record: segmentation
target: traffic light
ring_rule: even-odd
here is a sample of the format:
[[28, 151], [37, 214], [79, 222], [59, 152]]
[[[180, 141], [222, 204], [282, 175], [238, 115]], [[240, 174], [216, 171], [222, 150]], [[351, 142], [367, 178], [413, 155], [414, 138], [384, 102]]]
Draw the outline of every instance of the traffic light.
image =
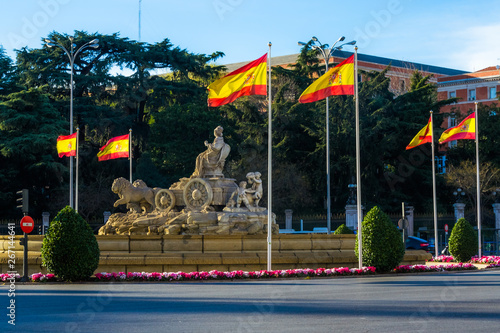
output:
[[18, 191], [16, 192], [17, 196], [19, 196], [20, 197], [16, 199], [16, 201], [18, 204], [16, 207], [21, 209], [24, 214], [28, 214], [29, 210], [29, 193], [28, 189], [24, 189], [20, 191]]

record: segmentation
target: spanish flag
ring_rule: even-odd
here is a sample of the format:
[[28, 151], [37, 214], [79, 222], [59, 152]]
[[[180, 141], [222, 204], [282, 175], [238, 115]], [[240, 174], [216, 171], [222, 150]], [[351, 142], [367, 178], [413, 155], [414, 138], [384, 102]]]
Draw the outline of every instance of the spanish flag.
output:
[[241, 96], [256, 95], [267, 95], [267, 53], [259, 58], [215, 81], [208, 86], [208, 107], [215, 107], [231, 103]]
[[336, 95], [354, 95], [354, 54], [336, 66], [330, 69], [309, 86], [302, 94], [299, 99], [299, 103], [309, 103], [324, 99], [329, 96]]
[[73, 133], [73, 134], [65, 136], [59, 136], [57, 139], [57, 147], [58, 155], [60, 158], [64, 156], [76, 156], [76, 150], [77, 146], [76, 142], [77, 136], [77, 132]]
[[475, 140], [476, 137], [475, 132], [475, 113], [472, 113], [459, 124], [457, 126], [450, 128], [443, 132], [439, 140], [440, 144], [451, 141], [462, 139], [470, 139]]
[[422, 144], [432, 142], [432, 124], [431, 117], [430, 117], [427, 125], [419, 131], [406, 148], [406, 150], [408, 150], [418, 146]]
[[100, 148], [100, 152], [97, 155], [99, 161], [101, 161], [119, 158], [129, 158], [129, 134], [124, 135], [112, 138], [106, 143], [106, 145]]

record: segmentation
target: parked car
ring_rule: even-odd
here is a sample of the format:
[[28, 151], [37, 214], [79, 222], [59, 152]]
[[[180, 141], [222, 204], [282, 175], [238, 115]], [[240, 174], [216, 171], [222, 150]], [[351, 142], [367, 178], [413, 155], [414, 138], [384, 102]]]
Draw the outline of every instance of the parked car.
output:
[[431, 246], [427, 240], [418, 237], [412, 236], [408, 236], [408, 237], [406, 241], [406, 249], [424, 250], [428, 252], [431, 250]]

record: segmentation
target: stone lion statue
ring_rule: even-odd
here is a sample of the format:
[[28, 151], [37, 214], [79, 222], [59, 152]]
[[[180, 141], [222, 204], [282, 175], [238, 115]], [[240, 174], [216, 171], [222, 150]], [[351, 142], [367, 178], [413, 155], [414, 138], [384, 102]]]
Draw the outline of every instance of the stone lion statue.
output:
[[155, 194], [154, 190], [146, 186], [143, 180], [136, 180], [132, 185], [126, 178], [121, 177], [114, 180], [111, 188], [113, 192], [117, 194], [120, 198], [114, 203], [114, 207], [124, 204], [129, 208], [138, 213], [147, 212], [145, 213], [155, 210]]

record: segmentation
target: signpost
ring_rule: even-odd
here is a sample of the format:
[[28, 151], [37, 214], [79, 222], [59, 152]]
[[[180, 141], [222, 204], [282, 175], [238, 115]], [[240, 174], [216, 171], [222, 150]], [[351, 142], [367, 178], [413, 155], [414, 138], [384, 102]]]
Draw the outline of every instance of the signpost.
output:
[[24, 233], [27, 234], [31, 233], [34, 228], [34, 223], [33, 219], [29, 216], [24, 216], [21, 220], [21, 228]]
[[24, 234], [24, 238], [22, 240], [21, 238], [21, 243], [24, 247], [23, 264], [23, 277], [21, 278], [21, 282], [27, 282], [28, 280], [28, 234], [32, 232], [34, 228], [34, 223], [33, 219], [29, 216], [24, 216], [21, 220], [20, 222], [21, 228]]

